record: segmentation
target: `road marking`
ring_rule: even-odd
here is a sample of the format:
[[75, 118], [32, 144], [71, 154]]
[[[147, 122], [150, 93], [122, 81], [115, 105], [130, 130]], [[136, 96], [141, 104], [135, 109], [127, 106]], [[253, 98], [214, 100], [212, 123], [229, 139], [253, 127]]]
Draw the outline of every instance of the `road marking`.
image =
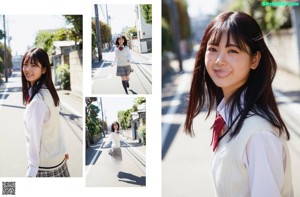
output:
[[104, 139], [102, 143], [98, 143], [102, 141], [100, 140], [99, 140], [99, 142], [94, 146], [100, 145], [98, 149], [91, 162], [90, 161], [90, 165], [87, 166], [85, 176], [87, 176], [92, 166], [92, 164], [95, 162], [97, 155], [98, 157], [99, 151], [102, 151], [102, 145], [100, 144], [104, 143]]
[[[183, 95], [186, 88], [188, 84], [187, 82], [190, 80], [190, 75], [186, 73], [184, 74], [183, 74], [180, 81], [179, 80], [179, 85], [177, 89], [175, 95], [177, 96], [173, 97], [173, 98], [168, 109], [167, 113], [163, 115], [162, 119], [162, 123], [173, 123], [174, 115], [169, 115], [170, 114], [175, 114], [175, 113], [180, 105], [178, 105], [178, 101], [180, 101], [180, 97]], [[171, 124], [163, 124], [162, 129], [162, 145], [164, 145], [169, 131], [171, 126]], [[164, 116], [165, 115], [168, 115], [168, 116]]]
[[146, 156], [141, 152], [140, 151], [129, 144], [124, 140], [122, 141], [129, 146], [136, 151], [136, 152], [140, 154], [140, 155], [144, 161], [146, 160]]

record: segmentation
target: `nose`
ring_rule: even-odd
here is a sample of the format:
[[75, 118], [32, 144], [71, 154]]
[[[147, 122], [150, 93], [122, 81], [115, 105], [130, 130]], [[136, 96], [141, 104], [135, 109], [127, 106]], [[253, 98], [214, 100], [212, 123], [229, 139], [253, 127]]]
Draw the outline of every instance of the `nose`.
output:
[[217, 58], [215, 62], [216, 65], [220, 66], [225, 64], [225, 57], [223, 53], [221, 52], [219, 52]]

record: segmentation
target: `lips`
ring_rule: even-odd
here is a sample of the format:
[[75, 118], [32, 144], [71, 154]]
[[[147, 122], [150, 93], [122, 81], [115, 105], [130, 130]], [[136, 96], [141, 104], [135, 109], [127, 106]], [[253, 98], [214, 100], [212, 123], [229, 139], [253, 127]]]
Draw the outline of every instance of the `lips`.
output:
[[219, 70], [214, 70], [215, 73], [218, 78], [224, 78], [228, 76], [228, 75], [232, 72], [227, 70], [221, 69]]

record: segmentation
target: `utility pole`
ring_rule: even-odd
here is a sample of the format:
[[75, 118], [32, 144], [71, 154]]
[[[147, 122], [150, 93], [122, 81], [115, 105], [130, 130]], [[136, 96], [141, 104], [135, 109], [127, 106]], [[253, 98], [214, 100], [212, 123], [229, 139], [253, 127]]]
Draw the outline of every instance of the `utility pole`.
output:
[[104, 109], [103, 111], [102, 101], [102, 97], [100, 97], [101, 113], [102, 113], [102, 126], [104, 137], [105, 137], [104, 123], [103, 113]]
[[98, 61], [101, 61], [102, 60], [102, 56], [101, 37], [100, 29], [101, 29], [99, 18], [98, 9], [98, 4], [94, 4], [95, 13], [95, 17], [96, 31], [97, 42], [98, 52]]
[[5, 78], [6, 82], [8, 82], [8, 78], [7, 67], [7, 55], [6, 40], [6, 34], [5, 15], [3, 15], [3, 25], [4, 33], [3, 31], [4, 35], [4, 48], [3, 61]]
[[180, 31], [178, 25], [178, 12], [176, 4], [175, 5], [174, 0], [167, 0], [168, 7], [169, 9], [171, 25], [172, 30], [173, 34], [173, 40], [175, 40], [175, 42], [173, 42], [175, 48], [175, 52], [178, 60], [179, 62], [179, 66], [180, 72], [183, 71], [182, 63], [182, 59], [180, 47], [179, 43], [180, 41]]

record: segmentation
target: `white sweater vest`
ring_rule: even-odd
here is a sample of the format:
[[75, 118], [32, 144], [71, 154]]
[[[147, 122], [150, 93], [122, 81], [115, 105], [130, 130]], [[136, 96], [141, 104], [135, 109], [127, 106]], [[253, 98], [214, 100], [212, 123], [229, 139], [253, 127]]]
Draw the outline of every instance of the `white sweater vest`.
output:
[[[212, 170], [213, 180], [217, 196], [220, 197], [251, 197], [249, 179], [247, 170], [243, 162], [243, 155], [245, 152], [247, 143], [252, 135], [257, 132], [264, 131], [277, 131], [270, 123], [261, 117], [256, 115], [254, 115], [245, 119], [245, 120], [239, 134], [229, 142], [225, 139], [221, 140], [214, 154], [212, 161]], [[281, 197], [289, 197], [293, 196], [291, 177], [291, 172], [289, 152], [287, 148], [286, 141], [283, 137], [279, 139], [281, 139], [283, 143], [284, 148], [286, 152], [286, 162], [285, 176], [283, 185], [281, 189]], [[278, 133], [273, 132], [277, 137]]]
[[[31, 103], [35, 100], [39, 100], [45, 102], [49, 109], [51, 114], [49, 121], [45, 122], [42, 129], [40, 149], [40, 162], [39, 167], [51, 167], [56, 166], [62, 162], [65, 156], [66, 151], [62, 133], [60, 123], [59, 110], [59, 106], [55, 106], [53, 99], [49, 90], [47, 89], [40, 89], [38, 93], [34, 97], [31, 102]], [[29, 133], [31, 131], [26, 131]]]
[[119, 50], [116, 46], [115, 51], [115, 60], [117, 64], [117, 66], [126, 66], [130, 65], [129, 59], [130, 60], [131, 58], [130, 51], [128, 46], [126, 46], [122, 49], [124, 50]]

